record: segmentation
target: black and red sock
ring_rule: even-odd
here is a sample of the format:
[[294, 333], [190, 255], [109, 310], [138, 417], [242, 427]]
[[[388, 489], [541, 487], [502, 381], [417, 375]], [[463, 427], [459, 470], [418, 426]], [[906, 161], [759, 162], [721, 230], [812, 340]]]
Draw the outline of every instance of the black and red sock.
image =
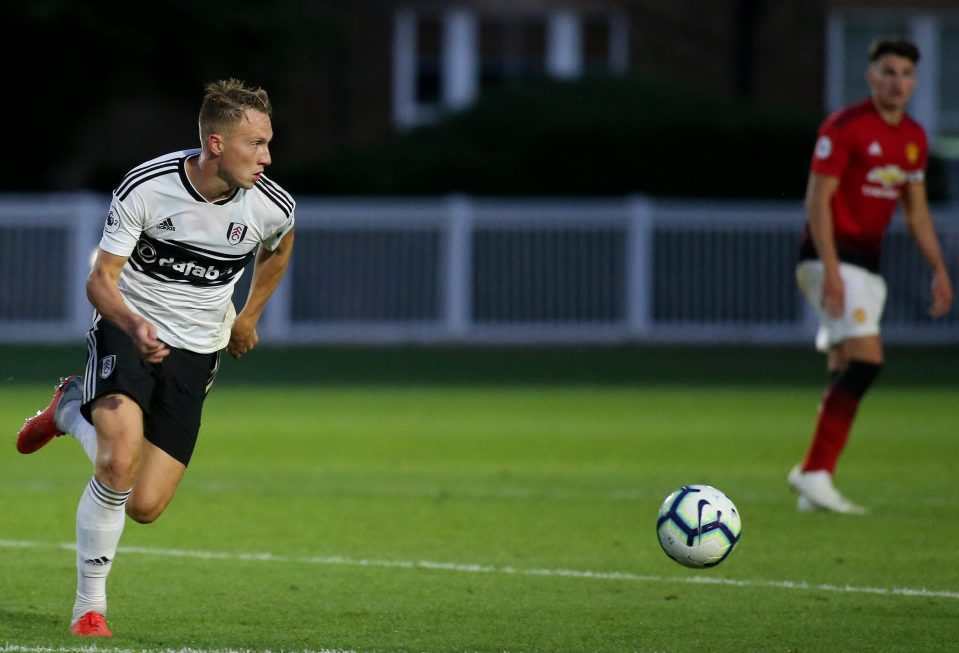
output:
[[882, 365], [854, 360], [847, 367], [832, 379], [823, 396], [813, 440], [802, 467], [802, 471], [827, 470], [831, 475], [834, 471], [839, 457], [845, 447], [860, 401], [877, 376]]

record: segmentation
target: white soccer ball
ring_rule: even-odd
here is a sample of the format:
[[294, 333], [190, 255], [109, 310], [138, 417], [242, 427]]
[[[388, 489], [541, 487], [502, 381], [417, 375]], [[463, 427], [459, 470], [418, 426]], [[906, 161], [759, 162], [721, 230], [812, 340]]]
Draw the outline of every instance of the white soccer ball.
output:
[[657, 535], [663, 550], [669, 557], [684, 566], [698, 568], [715, 566], [727, 558], [739, 541], [742, 529], [740, 514], [733, 502], [721, 491], [709, 485], [687, 485], [671, 493], [665, 500], [659, 510], [656, 525]]

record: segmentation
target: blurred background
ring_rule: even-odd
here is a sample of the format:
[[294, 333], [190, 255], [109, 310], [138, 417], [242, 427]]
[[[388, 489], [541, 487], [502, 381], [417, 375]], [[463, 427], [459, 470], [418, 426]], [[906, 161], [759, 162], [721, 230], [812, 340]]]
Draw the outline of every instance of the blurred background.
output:
[[[803, 0], [484, 0], [437, 2], [355, 0], [251, 2], [168, 1], [144, 14], [125, 3], [40, 0], [6, 8], [4, 22], [28, 47], [7, 53], [7, 154], [0, 164], [0, 342], [78, 343], [90, 322], [83, 284], [114, 186], [131, 167], [161, 154], [198, 145], [196, 114], [206, 81], [234, 76], [268, 89], [274, 104], [274, 163], [268, 174], [297, 198], [297, 246], [292, 267], [263, 320], [260, 333], [270, 344], [466, 344], [811, 343], [815, 322], [795, 288], [793, 270], [804, 213], [801, 202], [817, 126], [829, 111], [866, 96], [866, 48], [879, 35], [909, 36], [923, 52], [911, 111], [930, 135], [929, 191], [950, 269], [955, 272], [959, 247], [959, 21], [955, 0], [895, 1]], [[959, 344], [959, 310], [933, 324], [926, 316], [930, 277], [898, 217], [887, 242], [884, 267], [891, 291], [883, 328], [889, 343]], [[242, 305], [249, 274], [235, 293]]]

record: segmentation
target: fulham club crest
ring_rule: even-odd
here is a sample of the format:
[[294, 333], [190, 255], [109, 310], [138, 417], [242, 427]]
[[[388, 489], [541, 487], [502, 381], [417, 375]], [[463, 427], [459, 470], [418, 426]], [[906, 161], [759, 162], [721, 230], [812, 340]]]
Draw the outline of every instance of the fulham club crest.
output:
[[227, 239], [230, 245], [234, 246], [241, 243], [247, 231], [247, 226], [241, 223], [235, 222], [231, 222], [228, 228], [227, 235]]
[[100, 359], [100, 369], [99, 374], [102, 379], [106, 379], [110, 377], [115, 368], [116, 362], [116, 355], [109, 355]]

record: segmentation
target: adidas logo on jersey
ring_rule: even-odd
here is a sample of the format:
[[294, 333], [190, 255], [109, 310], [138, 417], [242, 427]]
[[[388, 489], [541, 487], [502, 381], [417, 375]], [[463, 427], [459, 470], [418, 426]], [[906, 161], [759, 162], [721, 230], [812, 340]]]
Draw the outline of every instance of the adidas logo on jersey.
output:
[[158, 224], [156, 228], [162, 230], [175, 231], [176, 229], [172, 221], [172, 218], [167, 218]]

